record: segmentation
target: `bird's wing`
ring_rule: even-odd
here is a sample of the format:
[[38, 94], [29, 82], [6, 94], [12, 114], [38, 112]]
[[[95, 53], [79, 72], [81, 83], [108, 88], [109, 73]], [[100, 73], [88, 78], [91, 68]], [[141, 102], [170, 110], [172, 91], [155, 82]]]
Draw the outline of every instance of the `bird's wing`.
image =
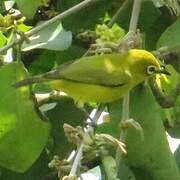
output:
[[[123, 62], [122, 57], [118, 57], [114, 55], [109, 55], [105, 54], [107, 55], [103, 55], [92, 57], [87, 57], [74, 62], [70, 64], [65, 65], [60, 68], [43, 75], [45, 78], [54, 79], [62, 79], [74, 81], [83, 83], [99, 85], [113, 87], [121, 86], [128, 83], [131, 79], [131, 75], [129, 71], [127, 69]], [[122, 60], [122, 63], [118, 62]]]

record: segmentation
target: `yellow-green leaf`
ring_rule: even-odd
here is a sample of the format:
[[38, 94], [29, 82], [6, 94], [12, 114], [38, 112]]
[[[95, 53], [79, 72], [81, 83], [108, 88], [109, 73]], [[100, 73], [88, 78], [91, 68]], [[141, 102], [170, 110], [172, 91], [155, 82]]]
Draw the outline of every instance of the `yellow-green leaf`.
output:
[[23, 172], [29, 168], [35, 161], [39, 156], [41, 152], [46, 144], [49, 135], [50, 127], [49, 122], [44, 122], [40, 119], [36, 113], [32, 102], [30, 98], [28, 87], [17, 89], [12, 84], [26, 76], [26, 72], [22, 64], [15, 63], [11, 63], [2, 67], [0, 70], [0, 124], [0, 166], [4, 167], [17, 172]]

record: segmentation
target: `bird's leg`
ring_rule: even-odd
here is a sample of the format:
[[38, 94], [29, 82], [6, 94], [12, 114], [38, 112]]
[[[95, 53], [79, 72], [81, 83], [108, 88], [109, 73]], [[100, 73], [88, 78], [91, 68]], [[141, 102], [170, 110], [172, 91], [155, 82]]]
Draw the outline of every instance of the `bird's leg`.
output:
[[134, 128], [140, 135], [143, 140], [144, 136], [143, 130], [140, 124], [132, 118], [125, 120], [120, 123], [120, 128], [121, 126], [122, 130], [127, 130], [129, 128]]
[[[128, 94], [124, 97], [123, 102], [123, 108], [122, 115], [122, 119], [120, 123], [120, 127], [124, 130], [128, 128], [131, 128], [132, 127], [139, 132], [139, 133], [142, 138], [144, 137], [143, 134], [143, 130], [140, 124], [132, 118], [129, 117], [129, 94]], [[119, 136], [123, 136], [119, 138], [122, 138], [124, 141], [123, 137], [124, 137], [123, 133]]]

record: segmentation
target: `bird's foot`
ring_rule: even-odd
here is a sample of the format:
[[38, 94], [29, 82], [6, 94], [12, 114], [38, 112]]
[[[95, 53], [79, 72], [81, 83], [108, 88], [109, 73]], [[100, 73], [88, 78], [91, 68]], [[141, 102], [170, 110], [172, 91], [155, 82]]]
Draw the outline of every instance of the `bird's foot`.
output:
[[133, 128], [139, 133], [142, 138], [143, 139], [144, 139], [144, 135], [143, 130], [140, 124], [132, 118], [129, 119], [124, 121], [123, 120], [120, 124], [120, 127], [124, 130], [128, 128]]

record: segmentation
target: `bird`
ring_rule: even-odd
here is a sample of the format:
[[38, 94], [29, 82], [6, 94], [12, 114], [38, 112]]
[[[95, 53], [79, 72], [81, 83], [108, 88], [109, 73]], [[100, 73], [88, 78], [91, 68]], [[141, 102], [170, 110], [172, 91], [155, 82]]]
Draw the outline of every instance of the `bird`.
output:
[[158, 74], [170, 74], [167, 70], [153, 54], [145, 50], [141, 49], [130, 49], [130, 50], [120, 53], [105, 54], [83, 57], [70, 63], [65, 64], [61, 65], [57, 68], [46, 73], [25, 79], [15, 83], [15, 87], [18, 88], [29, 85], [40, 83], [47, 82], [53, 90], [62, 91], [69, 95], [71, 97], [77, 102], [89, 102], [106, 103], [114, 101], [121, 98], [125, 95], [132, 89], [149, 78]]

